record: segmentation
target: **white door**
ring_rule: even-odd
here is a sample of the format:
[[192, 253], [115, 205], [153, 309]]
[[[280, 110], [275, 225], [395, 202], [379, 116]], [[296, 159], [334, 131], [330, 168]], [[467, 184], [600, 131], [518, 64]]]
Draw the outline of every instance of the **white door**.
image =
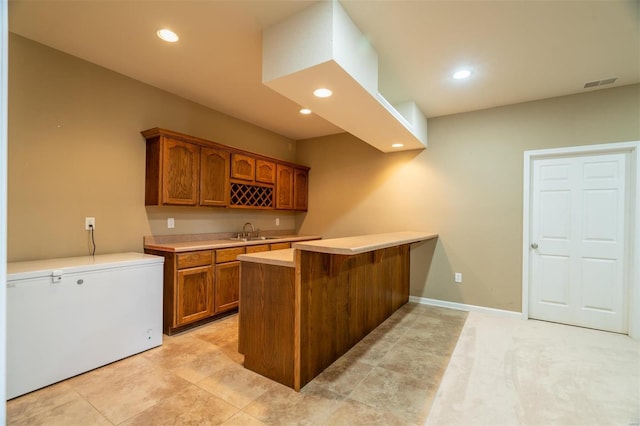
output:
[[533, 161], [530, 247], [529, 316], [538, 319], [622, 333], [627, 333], [626, 303], [625, 252], [625, 203], [627, 198], [625, 192], [625, 154], [619, 153], [545, 159], [537, 159]]

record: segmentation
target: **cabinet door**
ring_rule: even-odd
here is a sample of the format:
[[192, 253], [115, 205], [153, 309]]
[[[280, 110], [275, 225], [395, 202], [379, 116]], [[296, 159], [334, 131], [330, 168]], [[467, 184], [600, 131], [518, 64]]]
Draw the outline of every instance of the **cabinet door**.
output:
[[293, 209], [293, 168], [287, 165], [277, 164], [276, 198], [276, 209]]
[[203, 266], [199, 267], [178, 270], [176, 296], [176, 311], [175, 326], [184, 325], [207, 317], [213, 314], [213, 279], [212, 266]]
[[189, 143], [180, 141], [165, 137], [164, 141], [163, 156], [163, 169], [162, 178], [163, 182], [162, 203], [172, 205], [196, 205], [198, 198], [198, 179], [200, 160], [199, 162], [200, 146]]
[[231, 177], [237, 179], [241, 179], [251, 181], [253, 181], [255, 176], [255, 158], [245, 155], [235, 153], [232, 155], [231, 166]]
[[294, 209], [301, 211], [307, 211], [308, 203], [308, 171], [301, 169], [295, 169], [294, 174]]
[[275, 163], [263, 160], [256, 160], [256, 164], [255, 181], [270, 184], [274, 184], [276, 179], [276, 167]]
[[240, 261], [235, 261], [216, 265], [215, 290], [215, 313], [219, 313], [238, 307], [239, 295], [240, 265]]
[[229, 180], [230, 166], [230, 153], [226, 151], [217, 149], [202, 147], [200, 156], [201, 160], [200, 173], [200, 205], [207, 206], [226, 206], [229, 204], [230, 184]]

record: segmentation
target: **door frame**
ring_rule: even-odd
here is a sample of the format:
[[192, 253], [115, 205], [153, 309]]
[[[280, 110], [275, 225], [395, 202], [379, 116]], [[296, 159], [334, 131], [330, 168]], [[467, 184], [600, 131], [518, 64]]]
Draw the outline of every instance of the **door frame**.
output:
[[640, 222], [637, 218], [640, 211], [639, 207], [640, 203], [640, 141], [608, 143], [603, 144], [524, 151], [523, 203], [522, 274], [522, 319], [529, 319], [530, 232], [531, 196], [533, 162], [536, 160], [595, 154], [605, 154], [622, 153], [626, 154], [627, 175], [626, 225], [625, 253], [627, 265], [625, 276], [627, 293], [627, 323], [629, 336], [640, 341]]

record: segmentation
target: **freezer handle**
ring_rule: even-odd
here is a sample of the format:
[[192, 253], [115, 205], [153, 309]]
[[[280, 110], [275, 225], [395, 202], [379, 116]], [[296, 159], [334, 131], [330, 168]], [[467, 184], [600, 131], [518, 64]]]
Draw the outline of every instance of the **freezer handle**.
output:
[[63, 274], [63, 270], [53, 270], [51, 274], [52, 279], [52, 283], [60, 283], [62, 280]]

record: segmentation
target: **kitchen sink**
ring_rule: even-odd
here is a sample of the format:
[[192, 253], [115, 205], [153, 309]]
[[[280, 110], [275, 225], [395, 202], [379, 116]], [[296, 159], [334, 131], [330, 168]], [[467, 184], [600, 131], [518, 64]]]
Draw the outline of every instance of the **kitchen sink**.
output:
[[250, 241], [258, 241], [267, 240], [278, 239], [282, 237], [272, 236], [261, 236], [259, 237], [236, 237], [228, 238], [228, 240], [237, 241], [247, 242]]

